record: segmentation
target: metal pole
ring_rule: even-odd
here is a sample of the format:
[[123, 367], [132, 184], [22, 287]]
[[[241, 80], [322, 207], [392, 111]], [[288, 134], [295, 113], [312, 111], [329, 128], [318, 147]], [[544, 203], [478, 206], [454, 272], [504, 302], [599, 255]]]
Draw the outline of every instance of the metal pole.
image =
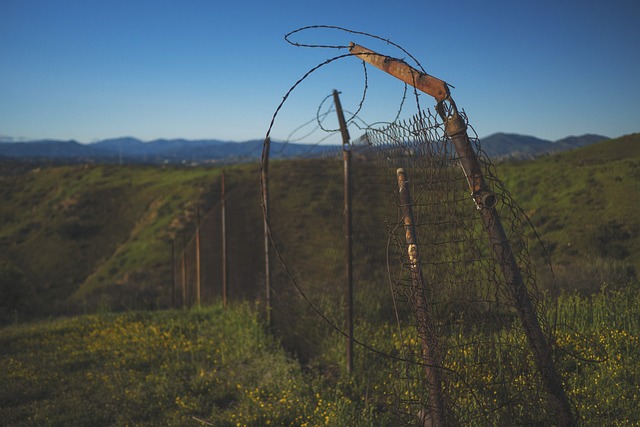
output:
[[263, 165], [261, 175], [263, 214], [264, 242], [265, 270], [265, 289], [266, 321], [268, 326], [271, 327], [271, 282], [270, 259], [269, 219], [269, 208], [268, 177], [269, 156], [270, 146], [270, 138], [268, 137], [264, 140], [263, 153]]
[[224, 168], [221, 173], [221, 211], [222, 255], [222, 286], [223, 306], [226, 307], [227, 305], [227, 288], [228, 284], [227, 271], [227, 253], [226, 230], [226, 216], [225, 193], [225, 173]]
[[402, 61], [381, 55], [352, 43], [349, 49], [352, 54], [435, 98], [438, 103], [437, 108], [439, 114], [445, 122], [445, 132], [452, 142], [466, 175], [476, 205], [480, 208], [485, 228], [488, 232], [491, 245], [502, 270], [506, 283], [510, 286], [524, 330], [535, 358], [538, 370], [541, 374], [550, 397], [551, 404], [556, 412], [559, 426], [572, 426], [576, 424], [571, 407], [552, 359], [550, 347], [543, 333], [530, 300], [518, 266], [503, 228], [499, 215], [494, 207], [496, 200], [485, 181], [480, 164], [468, 138], [465, 122], [460, 116], [449, 92], [448, 85], [443, 81], [414, 69]]
[[333, 95], [342, 137], [342, 145], [344, 169], [344, 216], [345, 238], [345, 247], [346, 251], [345, 264], [346, 292], [345, 311], [347, 330], [346, 368], [347, 374], [351, 374], [353, 370], [353, 335], [354, 331], [353, 324], [353, 284], [352, 261], [352, 221], [351, 198], [351, 179], [350, 164], [351, 158], [350, 143], [350, 139], [340, 100], [338, 91], [334, 90]]
[[181, 264], [182, 270], [182, 306], [185, 307], [187, 306], [187, 254], [186, 241], [184, 233], [182, 233], [182, 241], [183, 245], [182, 256], [182, 266]]
[[571, 406], [565, 392], [552, 358], [550, 346], [540, 326], [533, 304], [530, 299], [520, 270], [505, 232], [499, 215], [495, 207], [496, 199], [485, 180], [480, 164], [468, 138], [466, 123], [452, 103], [452, 110], [448, 113], [441, 107], [439, 112], [446, 120], [445, 129], [455, 148], [466, 174], [475, 203], [480, 210], [484, 226], [488, 233], [491, 246], [499, 264], [506, 282], [509, 288], [538, 368], [542, 376], [545, 385], [551, 397], [551, 402], [558, 416], [558, 426], [571, 426], [576, 424], [571, 410]]
[[176, 307], [176, 279], [175, 256], [175, 239], [171, 239], [171, 256], [172, 276], [172, 280], [171, 303], [171, 307], [174, 308]]
[[434, 427], [445, 426], [445, 407], [442, 389], [442, 383], [439, 370], [440, 362], [440, 353], [438, 337], [429, 301], [428, 288], [422, 274], [417, 236], [414, 223], [411, 197], [405, 170], [400, 167], [397, 172], [401, 212], [405, 228], [405, 234], [407, 245], [407, 252], [414, 294], [412, 299], [417, 320], [417, 328], [422, 347], [428, 392], [428, 399], [427, 414], [421, 416], [421, 422], [423, 426], [430, 426]]

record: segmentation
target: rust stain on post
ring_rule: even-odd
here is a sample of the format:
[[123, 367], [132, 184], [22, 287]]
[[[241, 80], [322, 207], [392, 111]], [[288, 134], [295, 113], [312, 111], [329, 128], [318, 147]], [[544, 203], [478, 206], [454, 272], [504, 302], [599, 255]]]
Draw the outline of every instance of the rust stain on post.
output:
[[439, 102], [445, 100], [449, 95], [449, 90], [446, 82], [415, 69], [404, 62], [395, 58], [384, 56], [354, 43], [350, 43], [349, 49], [352, 54], [359, 57], [363, 60], [401, 80], [406, 83], [432, 96]]

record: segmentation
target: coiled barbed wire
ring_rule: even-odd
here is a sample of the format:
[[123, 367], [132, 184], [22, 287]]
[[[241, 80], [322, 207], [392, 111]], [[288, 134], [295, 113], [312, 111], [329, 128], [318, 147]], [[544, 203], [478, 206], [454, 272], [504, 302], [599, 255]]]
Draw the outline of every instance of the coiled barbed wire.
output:
[[[399, 119], [408, 93], [406, 85], [398, 113], [393, 121], [367, 124], [359, 117], [368, 89], [366, 66], [363, 61], [365, 81], [361, 102], [347, 122], [365, 131], [370, 146], [360, 154], [387, 169], [405, 166], [417, 169], [420, 175], [410, 183], [415, 186], [415, 206], [417, 211], [432, 213], [436, 218], [423, 218], [419, 224], [432, 239], [427, 265], [433, 270], [432, 277], [442, 289], [462, 293], [435, 301], [443, 316], [440, 320], [442, 328], [455, 326], [464, 321], [463, 316], [477, 316], [463, 325], [467, 328], [481, 327], [493, 320], [503, 332], [496, 344], [497, 364], [502, 363], [501, 358], [515, 358], [523, 345], [517, 338], [523, 330], [509, 323], [512, 309], [506, 287], [501, 285], [500, 270], [487, 247], [486, 231], [482, 230], [477, 212], [467, 213], [472, 200], [463, 188], [468, 182], [444, 129], [443, 116], [421, 108], [417, 89], [413, 89], [418, 113], [406, 122]], [[472, 133], [469, 139], [479, 160], [486, 179], [498, 197], [508, 236], [516, 239], [513, 250], [542, 327], [549, 338], [556, 332], [540, 315], [543, 301], [535, 282], [535, 269], [529, 258], [524, 229], [531, 224], [523, 210], [517, 205], [496, 173], [493, 165], [482, 149], [476, 135], [463, 110], [461, 116]], [[398, 302], [410, 303], [416, 292], [407, 278], [406, 243], [399, 232], [403, 227], [401, 221], [388, 218], [387, 268], [397, 325], [402, 334], [397, 308]], [[471, 399], [477, 404], [479, 413], [474, 416], [490, 421], [492, 411], [498, 412], [501, 406], [515, 405], [530, 389], [530, 385], [509, 389], [507, 375], [526, 375], [527, 380], [536, 381], [535, 373], [520, 373], [506, 362], [504, 367], [498, 366], [500, 373], [490, 385], [495, 391], [513, 389], [513, 395], [489, 407], [482, 404], [473, 385], [467, 383], [463, 372], [445, 365], [431, 366], [444, 371], [461, 384], [465, 390], [447, 390], [456, 399]], [[289, 268], [273, 237], [271, 225], [267, 220], [266, 225], [270, 242], [288, 279], [308, 306], [332, 329], [373, 354], [412, 366], [428, 366], [419, 354], [403, 353], [399, 356], [385, 352], [351, 336], [325, 313], [322, 308], [311, 300]], [[304, 26], [285, 35], [285, 41], [297, 47], [345, 49], [348, 45], [306, 44], [292, 41], [292, 36], [311, 29], [336, 30], [377, 39], [401, 50], [424, 72], [418, 61], [400, 46], [386, 39], [366, 33], [333, 26]], [[269, 138], [278, 113], [292, 92], [315, 71], [336, 61], [353, 55], [349, 53], [333, 57], [313, 67], [291, 86], [274, 112], [264, 140]], [[465, 337], [466, 341], [447, 347], [443, 351], [454, 353], [489, 344], [486, 338]], [[315, 116], [316, 128], [328, 133], [338, 132], [322, 125], [332, 108], [322, 109], [330, 95], [320, 102]], [[451, 314], [444, 312], [461, 297], [469, 298], [465, 302], [482, 306]], [[492, 376], [490, 363], [485, 363], [480, 369]], [[263, 150], [262, 171], [269, 155]], [[396, 268], [391, 268], [392, 251], [395, 255]], [[416, 380], [406, 373], [404, 378], [409, 382]], [[406, 405], [417, 405], [422, 403], [406, 400]], [[518, 402], [526, 407], [534, 402]], [[431, 231], [442, 240], [431, 237]], [[489, 313], [490, 308], [499, 313]], [[475, 267], [479, 272], [470, 272]], [[421, 320], [416, 318], [414, 326]]]

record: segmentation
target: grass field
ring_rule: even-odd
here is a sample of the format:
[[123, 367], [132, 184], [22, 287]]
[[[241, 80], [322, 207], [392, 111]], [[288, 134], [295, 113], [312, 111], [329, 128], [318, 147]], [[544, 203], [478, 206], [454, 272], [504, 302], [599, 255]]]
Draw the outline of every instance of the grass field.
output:
[[[181, 425], [256, 426], [269, 425], [392, 426], [415, 421], [415, 410], [406, 406], [416, 388], [403, 379], [403, 365], [370, 349], [398, 357], [402, 349], [416, 347], [417, 340], [389, 322], [394, 317], [385, 284], [384, 252], [387, 235], [365, 220], [355, 226], [355, 235], [367, 243], [355, 248], [358, 283], [355, 334], [368, 348], [356, 346], [354, 376], [345, 376], [344, 337], [316, 315], [276, 268], [275, 325], [271, 330], [264, 325], [261, 301], [261, 223], [256, 164], [228, 167], [231, 240], [229, 265], [235, 287], [231, 305], [225, 310], [212, 293], [205, 308], [170, 310], [170, 241], [193, 233], [196, 207], [217, 222], [220, 169], [190, 169], [91, 165], [29, 168], [18, 173], [3, 169], [0, 179], [0, 323], [0, 419], [3, 425]], [[581, 425], [636, 425], [640, 415], [640, 316], [637, 308], [640, 303], [640, 222], [637, 217], [640, 189], [640, 133], [576, 150], [527, 162], [499, 163], [497, 172], [530, 218], [553, 261], [554, 275], [539, 267], [539, 276], [561, 290], [543, 306], [558, 343], [555, 358]], [[274, 210], [280, 218], [273, 223], [287, 261], [297, 256], [292, 275], [306, 274], [302, 287], [336, 324], [342, 322], [341, 267], [326, 269], [340, 259], [332, 248], [342, 247], [341, 218], [332, 216], [339, 202], [341, 168], [326, 160], [307, 160], [274, 166]], [[529, 382], [530, 374], [515, 350], [503, 365], [523, 374], [507, 387], [481, 367], [497, 355], [489, 345], [471, 354], [459, 351], [446, 365], [461, 376], [448, 384], [458, 390], [454, 412], [464, 425], [547, 425], [550, 418]], [[479, 342], [502, 341], [505, 347], [522, 348], [524, 344], [498, 330], [473, 330]], [[468, 331], [449, 329], [443, 339], [453, 349]], [[545, 257], [532, 231], [529, 251], [540, 266]], [[355, 203], [357, 217], [365, 219], [371, 207]], [[357, 185], [356, 196], [377, 196], [365, 185]], [[508, 410], [499, 405], [509, 397], [496, 395], [507, 391], [514, 394]], [[463, 392], [468, 385], [483, 391], [477, 395]]]
[[[129, 425], [302, 426], [392, 426], [407, 420], [396, 413], [397, 397], [406, 385], [394, 372], [392, 362], [356, 346], [356, 370], [352, 378], [345, 377], [340, 336], [333, 336], [334, 345], [304, 366], [284, 353], [276, 338], [267, 333], [255, 310], [243, 303], [226, 309], [218, 305], [202, 309], [95, 314], [6, 327], [0, 330], [0, 417], [6, 426], [45, 426], [68, 425], [115, 426]], [[559, 367], [582, 425], [634, 426], [640, 418], [640, 390], [636, 381], [640, 374], [640, 284], [636, 282], [615, 291], [604, 290], [589, 297], [571, 293], [560, 298], [557, 308], [558, 323]], [[355, 331], [361, 341], [390, 353], [404, 345], [391, 325], [359, 323]], [[484, 419], [469, 420], [468, 425], [510, 425], [497, 408]], [[467, 381], [489, 381], [478, 372], [468, 371]], [[496, 397], [488, 392], [476, 399], [490, 401]], [[465, 408], [459, 408], [459, 416], [464, 417]]]

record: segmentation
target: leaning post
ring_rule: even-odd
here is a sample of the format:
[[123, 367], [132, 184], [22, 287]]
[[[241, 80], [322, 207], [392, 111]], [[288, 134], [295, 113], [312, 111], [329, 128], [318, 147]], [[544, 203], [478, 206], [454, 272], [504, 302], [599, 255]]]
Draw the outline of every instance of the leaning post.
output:
[[491, 247], [497, 259], [506, 282], [509, 287], [525, 333], [544, 383], [551, 398], [551, 403], [558, 416], [558, 426], [571, 426], [576, 425], [568, 398], [565, 392], [551, 354], [551, 348], [538, 320], [534, 306], [529, 296], [519, 267], [515, 258], [498, 213], [495, 207], [496, 197], [490, 189], [485, 179], [481, 168], [467, 134], [465, 121], [459, 114], [454, 104], [450, 104], [454, 107], [448, 110], [441, 107], [439, 113], [446, 119], [445, 130], [452, 142], [464, 168], [475, 204], [480, 211], [484, 227], [487, 231]]
[[408, 184], [407, 174], [403, 168], [398, 168], [397, 175], [401, 213], [405, 229], [405, 234], [412, 285], [414, 307], [413, 307], [417, 320], [417, 329], [422, 348], [428, 393], [427, 412], [421, 421], [424, 426], [439, 427], [446, 425], [445, 416], [445, 409], [440, 372], [439, 373], [440, 360], [439, 341], [435, 323], [429, 301], [428, 286], [423, 277], [420, 261], [420, 255], [412, 208], [412, 200]]
[[575, 426], [576, 422], [567, 396], [553, 361], [550, 346], [540, 326], [532, 303], [529, 297], [521, 272], [503, 228], [500, 217], [495, 207], [496, 199], [486, 182], [479, 162], [468, 137], [466, 123], [459, 113], [451, 97], [447, 83], [443, 81], [411, 67], [403, 61], [380, 54], [351, 42], [349, 49], [352, 54], [435, 98], [437, 102], [437, 111], [445, 123], [445, 132], [453, 144], [457, 155], [460, 159], [476, 206], [480, 209], [484, 226], [487, 231], [492, 249], [497, 259], [506, 282], [510, 287], [514, 301], [538, 370], [541, 374], [553, 408], [557, 416], [559, 426]]

